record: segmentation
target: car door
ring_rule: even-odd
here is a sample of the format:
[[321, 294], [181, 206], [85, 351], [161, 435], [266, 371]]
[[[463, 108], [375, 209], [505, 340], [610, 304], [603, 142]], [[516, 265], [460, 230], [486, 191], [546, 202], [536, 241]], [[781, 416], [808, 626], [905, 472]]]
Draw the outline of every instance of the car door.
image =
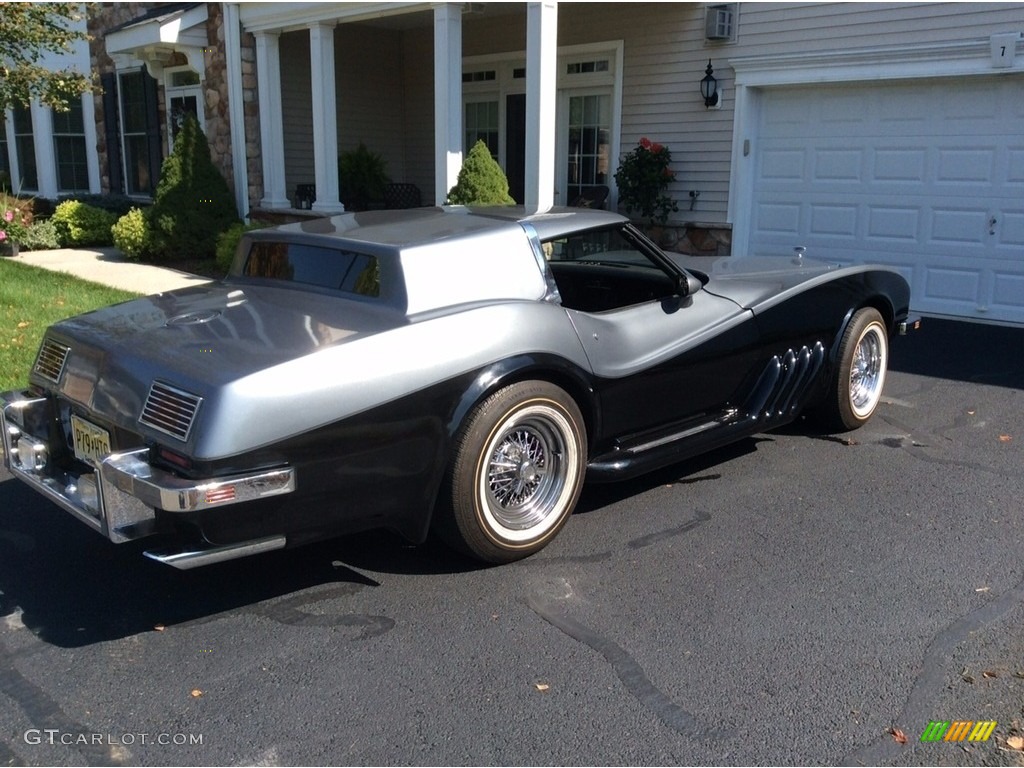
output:
[[747, 378], [757, 352], [757, 330], [752, 314], [732, 301], [698, 289], [680, 296], [680, 271], [649, 242], [627, 226], [616, 231], [581, 232], [543, 245], [567, 313], [583, 345], [596, 382], [601, 411], [600, 443], [660, 429], [723, 412]]

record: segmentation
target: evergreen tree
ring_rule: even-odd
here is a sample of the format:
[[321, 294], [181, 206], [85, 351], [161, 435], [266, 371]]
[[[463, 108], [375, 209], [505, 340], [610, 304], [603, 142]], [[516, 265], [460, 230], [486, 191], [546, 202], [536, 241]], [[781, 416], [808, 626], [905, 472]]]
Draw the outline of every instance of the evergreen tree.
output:
[[179, 255], [188, 257], [211, 258], [215, 255], [217, 236], [239, 220], [235, 202], [226, 181], [212, 161], [207, 141], [194, 116], [189, 115], [181, 127], [170, 155], [164, 160], [153, 204], [148, 216], [152, 232], [152, 245], [155, 256]]
[[515, 205], [515, 200], [510, 196], [507, 178], [501, 168], [491, 155], [485, 143], [480, 139], [470, 151], [465, 159], [458, 175], [456, 184], [449, 192], [448, 203], [458, 205]]

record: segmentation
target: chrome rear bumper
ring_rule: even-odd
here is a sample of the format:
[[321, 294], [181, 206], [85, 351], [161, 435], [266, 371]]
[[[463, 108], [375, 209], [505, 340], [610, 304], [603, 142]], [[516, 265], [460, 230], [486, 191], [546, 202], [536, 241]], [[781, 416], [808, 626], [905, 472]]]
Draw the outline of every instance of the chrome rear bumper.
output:
[[0, 393], [0, 423], [4, 463], [13, 476], [26, 483], [47, 498], [116, 543], [138, 539], [156, 532], [156, 508], [173, 513], [188, 513], [292, 492], [295, 488], [295, 470], [289, 467], [203, 480], [185, 479], [150, 465], [148, 447], [113, 453], [96, 462], [90, 462], [91, 470], [76, 475], [58, 470], [51, 459], [53, 452], [45, 439], [32, 434], [28, 425], [47, 424], [46, 415], [51, 406], [46, 398], [31, 397], [19, 392]]

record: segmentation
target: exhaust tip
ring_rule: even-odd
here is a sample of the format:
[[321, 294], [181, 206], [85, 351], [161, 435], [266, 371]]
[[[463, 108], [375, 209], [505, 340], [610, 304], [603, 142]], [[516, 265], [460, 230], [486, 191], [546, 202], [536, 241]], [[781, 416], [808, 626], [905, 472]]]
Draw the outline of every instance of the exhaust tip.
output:
[[144, 551], [144, 556], [152, 560], [183, 570], [187, 570], [212, 564], [263, 553], [284, 548], [287, 542], [285, 535], [279, 535], [217, 547], [173, 548]]

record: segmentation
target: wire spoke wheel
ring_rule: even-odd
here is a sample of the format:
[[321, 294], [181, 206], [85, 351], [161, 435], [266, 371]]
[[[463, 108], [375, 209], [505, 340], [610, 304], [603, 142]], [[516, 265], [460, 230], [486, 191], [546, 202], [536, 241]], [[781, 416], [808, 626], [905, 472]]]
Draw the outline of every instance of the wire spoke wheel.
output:
[[573, 510], [581, 490], [586, 462], [586, 435], [580, 411], [568, 393], [547, 382], [535, 381], [514, 384], [493, 394], [474, 409], [459, 440], [449, 477], [453, 522], [446, 537], [459, 548], [486, 562], [505, 562], [526, 556], [541, 549], [556, 535]]
[[860, 310], [854, 315], [842, 338], [839, 348], [838, 368], [832, 384], [833, 389], [827, 416], [830, 426], [837, 430], [853, 430], [865, 424], [874, 413], [881, 399], [888, 363], [888, 335], [887, 328], [879, 312], [869, 307]]

